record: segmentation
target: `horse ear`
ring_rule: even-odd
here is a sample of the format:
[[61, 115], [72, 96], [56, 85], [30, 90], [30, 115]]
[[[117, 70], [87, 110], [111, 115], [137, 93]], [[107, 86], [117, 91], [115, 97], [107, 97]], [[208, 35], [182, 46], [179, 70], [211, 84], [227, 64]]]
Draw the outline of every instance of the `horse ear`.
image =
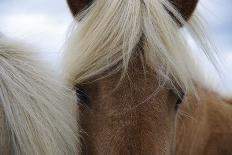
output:
[[186, 21], [188, 21], [191, 17], [197, 5], [198, 1], [199, 0], [170, 0], [170, 1], [177, 9], [181, 14]]
[[69, 7], [71, 11], [74, 16], [81, 12], [83, 10], [88, 6], [90, 5], [93, 0], [67, 0]]

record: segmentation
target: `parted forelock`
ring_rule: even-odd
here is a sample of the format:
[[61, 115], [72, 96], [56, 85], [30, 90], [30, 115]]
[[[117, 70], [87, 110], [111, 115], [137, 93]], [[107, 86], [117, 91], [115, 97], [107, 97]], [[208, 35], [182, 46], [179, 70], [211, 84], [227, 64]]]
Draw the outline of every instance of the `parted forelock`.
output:
[[[181, 14], [185, 20], [189, 20], [195, 9], [197, 5], [198, 1], [199, 0], [169, 0], [176, 8]], [[90, 5], [93, 1], [94, 0], [67, 0], [68, 4], [73, 15], [76, 16], [78, 14]]]

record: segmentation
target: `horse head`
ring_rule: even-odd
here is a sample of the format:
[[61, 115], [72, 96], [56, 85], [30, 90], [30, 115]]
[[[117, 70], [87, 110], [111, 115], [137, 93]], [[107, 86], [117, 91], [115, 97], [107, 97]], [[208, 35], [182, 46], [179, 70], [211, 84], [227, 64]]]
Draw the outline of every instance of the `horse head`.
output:
[[85, 132], [83, 144], [83, 152], [90, 154], [152, 154], [169, 155], [175, 153], [175, 144], [176, 118], [178, 114], [179, 105], [183, 102], [186, 94], [195, 94], [195, 82], [191, 75], [198, 73], [190, 54], [191, 49], [186, 42], [186, 37], [181, 34], [179, 24], [183, 25], [190, 19], [197, 4], [197, 0], [115, 0], [67, 0], [73, 15], [78, 17], [81, 13], [81, 19], [77, 27], [73, 31], [69, 41], [65, 56], [65, 74], [68, 81], [76, 88], [80, 101], [80, 123]]

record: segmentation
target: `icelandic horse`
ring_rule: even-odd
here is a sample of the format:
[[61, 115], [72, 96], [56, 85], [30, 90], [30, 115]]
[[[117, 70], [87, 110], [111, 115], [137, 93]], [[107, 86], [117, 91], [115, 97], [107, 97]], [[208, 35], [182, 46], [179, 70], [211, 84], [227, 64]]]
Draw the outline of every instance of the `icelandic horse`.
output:
[[62, 79], [52, 70], [46, 62], [42, 60], [41, 53], [36, 52], [36, 50], [21, 42], [1, 36], [0, 41], [0, 154], [3, 155], [77, 155], [79, 150], [78, 145], [79, 141], [77, 124], [76, 113], [73, 109], [76, 109], [76, 100], [75, 93], [65, 86]]
[[201, 63], [193, 54], [194, 50], [190, 45], [183, 31], [184, 28], [202, 53], [216, 67], [217, 59], [203, 31], [197, 12], [193, 13], [199, 0], [77, 0], [67, 0], [69, 6], [76, 20], [67, 42], [63, 63], [65, 79], [76, 91], [79, 98], [79, 106], [78, 111], [82, 137], [81, 154], [96, 155], [195, 155], [232, 155], [232, 105], [225, 101], [224, 98], [204, 84], [206, 79], [197, 63]]

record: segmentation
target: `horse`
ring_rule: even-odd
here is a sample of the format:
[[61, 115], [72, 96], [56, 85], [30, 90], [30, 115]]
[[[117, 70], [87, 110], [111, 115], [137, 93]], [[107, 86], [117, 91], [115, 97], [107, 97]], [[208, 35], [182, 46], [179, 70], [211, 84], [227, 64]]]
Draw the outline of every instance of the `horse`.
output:
[[78, 154], [79, 148], [78, 149], [79, 137], [78, 137], [77, 114], [73, 109], [76, 109], [76, 100], [75, 93], [64, 85], [63, 81], [49, 66], [46, 62], [41, 59], [41, 54], [25, 43], [11, 39], [1, 35], [0, 42], [0, 154], [8, 155], [12, 154], [19, 155], [62, 155], [67, 154], [71, 155]]
[[182, 31], [187, 30], [194, 43], [198, 46], [202, 56], [206, 57], [213, 66], [217, 69], [218, 60], [199, 19], [200, 15], [195, 10], [199, 0], [67, 0], [71, 11], [75, 17], [74, 24], [65, 48], [63, 62], [63, 74], [67, 83], [76, 90], [79, 100], [78, 108], [81, 139], [81, 153], [89, 155], [130, 155], [169, 155], [173, 154], [180, 155], [232, 155], [232, 105], [222, 95], [205, 85], [206, 80], [198, 63], [202, 63], [194, 55], [195, 50], [190, 44], [187, 37]]

